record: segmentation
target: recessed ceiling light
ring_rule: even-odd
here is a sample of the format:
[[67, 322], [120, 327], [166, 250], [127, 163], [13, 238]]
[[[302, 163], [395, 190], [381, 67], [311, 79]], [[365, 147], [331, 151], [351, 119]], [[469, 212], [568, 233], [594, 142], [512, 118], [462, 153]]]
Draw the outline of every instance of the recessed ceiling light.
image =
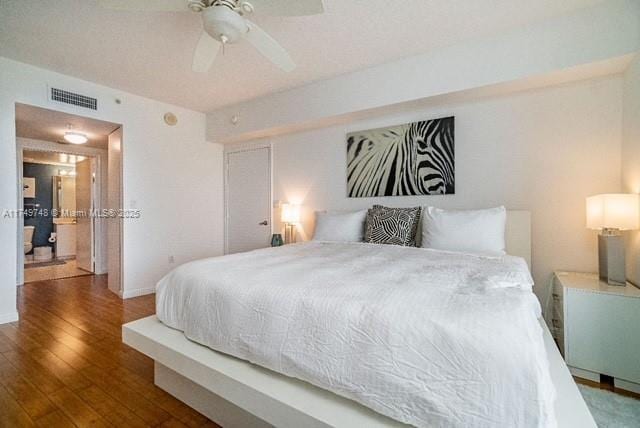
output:
[[71, 131], [67, 131], [64, 135], [64, 139], [68, 142], [72, 144], [83, 144], [87, 143], [88, 139], [86, 135], [81, 133]]

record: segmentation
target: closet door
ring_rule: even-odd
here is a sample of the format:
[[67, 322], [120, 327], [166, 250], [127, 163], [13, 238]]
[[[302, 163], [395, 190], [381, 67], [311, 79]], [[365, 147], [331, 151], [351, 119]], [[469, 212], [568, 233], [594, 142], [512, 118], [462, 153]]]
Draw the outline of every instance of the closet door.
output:
[[95, 158], [88, 158], [80, 162], [76, 163], [76, 210], [88, 214], [77, 217], [76, 232], [76, 256], [77, 266], [82, 269], [93, 273], [95, 269], [94, 263], [95, 259], [94, 248], [94, 218], [90, 214], [94, 208], [95, 165]]
[[269, 246], [271, 233], [271, 161], [270, 148], [266, 147], [226, 153], [226, 253], [232, 253], [242, 252]]

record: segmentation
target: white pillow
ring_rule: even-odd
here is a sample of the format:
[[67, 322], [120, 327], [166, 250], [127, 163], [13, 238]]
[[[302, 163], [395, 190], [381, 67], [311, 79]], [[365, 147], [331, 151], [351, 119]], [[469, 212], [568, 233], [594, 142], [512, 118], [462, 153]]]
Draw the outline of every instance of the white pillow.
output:
[[362, 242], [364, 235], [364, 226], [367, 213], [367, 210], [353, 212], [316, 212], [316, 222], [313, 240], [318, 241], [351, 242]]
[[422, 247], [443, 250], [453, 251], [486, 256], [505, 256], [505, 239], [506, 209], [502, 206], [496, 208], [477, 210], [458, 211], [452, 210], [444, 210], [432, 207], [423, 210], [422, 229]]

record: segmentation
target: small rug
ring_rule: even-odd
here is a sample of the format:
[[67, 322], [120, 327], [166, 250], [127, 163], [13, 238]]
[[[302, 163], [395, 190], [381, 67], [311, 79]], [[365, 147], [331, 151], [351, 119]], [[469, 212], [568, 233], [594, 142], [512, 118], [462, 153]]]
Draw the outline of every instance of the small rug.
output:
[[605, 390], [595, 388], [580, 384], [578, 386], [582, 395], [590, 410], [599, 428], [636, 428], [640, 427], [640, 400], [618, 394]]
[[51, 266], [58, 265], [62, 265], [66, 264], [66, 261], [62, 260], [53, 260], [51, 261], [41, 262], [37, 262], [25, 263], [24, 268], [27, 269], [34, 268]]

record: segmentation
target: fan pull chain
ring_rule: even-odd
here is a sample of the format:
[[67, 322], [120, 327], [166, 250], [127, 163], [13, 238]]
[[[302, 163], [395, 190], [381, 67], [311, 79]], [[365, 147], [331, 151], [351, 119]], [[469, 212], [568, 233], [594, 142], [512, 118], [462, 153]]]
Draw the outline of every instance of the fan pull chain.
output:
[[220, 39], [222, 43], [222, 53], [223, 57], [225, 53], [225, 49], [227, 42], [228, 44], [228, 40], [227, 36], [221, 34]]

